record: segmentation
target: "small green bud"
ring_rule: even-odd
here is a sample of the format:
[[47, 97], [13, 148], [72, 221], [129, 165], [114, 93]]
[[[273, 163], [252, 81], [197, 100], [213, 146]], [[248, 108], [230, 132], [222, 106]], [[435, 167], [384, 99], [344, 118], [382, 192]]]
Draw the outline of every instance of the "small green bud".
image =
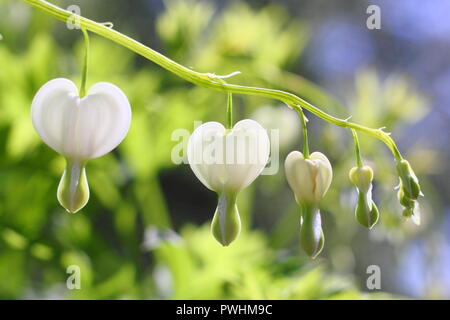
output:
[[85, 170], [85, 162], [71, 161], [73, 160], [66, 159], [66, 167], [59, 184], [57, 192], [57, 198], [60, 203], [68, 212], [75, 213], [84, 207], [88, 201], [90, 193]]
[[352, 183], [361, 191], [365, 193], [370, 189], [371, 183], [373, 179], [373, 171], [370, 166], [364, 165], [366, 166], [358, 167], [354, 167], [350, 170], [349, 175], [349, 177]]
[[218, 206], [215, 212], [212, 222], [211, 227], [211, 231], [216, 240], [224, 246], [227, 246], [236, 239], [240, 232], [241, 224], [238, 209], [236, 203], [236, 195], [232, 194], [220, 193], [219, 196]]
[[372, 199], [372, 189], [373, 171], [370, 166], [365, 165], [361, 167], [354, 167], [350, 170], [349, 175], [350, 180], [356, 187], [358, 191], [358, 201], [355, 210], [355, 216], [357, 221], [366, 228], [371, 229], [375, 225], [379, 218], [379, 212], [377, 207]]
[[405, 196], [415, 201], [421, 194], [420, 185], [418, 180], [408, 161], [403, 159], [397, 163], [397, 171], [399, 175], [401, 181], [400, 186], [403, 190]]
[[379, 218], [379, 213], [378, 209], [376, 205], [373, 201], [371, 197], [371, 192], [365, 193], [358, 191], [358, 200], [357, 205], [355, 211], [355, 216], [358, 222], [366, 228], [371, 229], [375, 225]]
[[302, 217], [300, 233], [300, 244], [303, 250], [313, 259], [321, 252], [324, 246], [324, 236], [323, 231], [321, 225], [321, 218], [319, 209], [317, 207], [309, 206], [302, 206]]

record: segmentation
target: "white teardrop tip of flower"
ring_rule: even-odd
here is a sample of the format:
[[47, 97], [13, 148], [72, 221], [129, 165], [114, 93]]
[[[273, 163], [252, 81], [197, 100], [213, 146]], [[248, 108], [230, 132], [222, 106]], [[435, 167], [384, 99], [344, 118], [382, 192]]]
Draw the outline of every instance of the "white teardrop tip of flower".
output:
[[33, 124], [38, 134], [47, 145], [67, 158], [83, 161], [101, 156], [113, 150], [124, 138], [129, 130], [131, 119], [131, 110], [129, 102], [124, 93], [115, 85], [105, 82], [101, 82], [92, 86], [85, 97], [80, 99], [77, 86], [72, 81], [62, 78], [58, 78], [50, 81], [43, 85], [34, 97], [31, 108], [31, 115]]
[[264, 168], [268, 161], [270, 150], [270, 142], [266, 131], [260, 124], [253, 120], [249, 119], [238, 121], [231, 130], [227, 130], [223, 125], [217, 122], [209, 122], [200, 126], [194, 131], [189, 140], [187, 153], [190, 166], [197, 178], [209, 189], [218, 192], [237, 192], [243, 189], [249, 185], [257, 178]]

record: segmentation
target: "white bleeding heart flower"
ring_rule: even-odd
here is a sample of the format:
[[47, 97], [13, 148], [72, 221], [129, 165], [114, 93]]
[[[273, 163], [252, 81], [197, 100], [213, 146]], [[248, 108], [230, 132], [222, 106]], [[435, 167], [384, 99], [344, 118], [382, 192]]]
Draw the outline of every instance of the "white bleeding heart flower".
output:
[[66, 210], [73, 213], [81, 209], [87, 202], [89, 198], [89, 191], [85, 171], [85, 165], [88, 160], [102, 156], [117, 147], [127, 134], [131, 120], [131, 110], [129, 102], [126, 96], [118, 87], [106, 82], [101, 82], [92, 86], [84, 97], [80, 98], [77, 87], [72, 81], [59, 77], [48, 82], [41, 87], [33, 99], [31, 109], [32, 122], [38, 134], [46, 144], [66, 158], [67, 165], [60, 182], [58, 189], [58, 200]]
[[218, 192], [237, 192], [243, 189], [252, 183], [264, 168], [268, 161], [270, 150], [270, 143], [266, 130], [254, 120], [248, 119], [237, 122], [231, 130], [227, 130], [223, 125], [217, 122], [208, 122], [198, 127], [191, 136], [188, 145], [188, 161], [193, 171], [199, 180], [209, 189]]
[[287, 180], [295, 195], [296, 199], [299, 204], [318, 204], [325, 194], [330, 186], [332, 179], [332, 168], [330, 163], [326, 156], [319, 152], [314, 152], [306, 159], [300, 151], [292, 151], [287, 157], [285, 161], [285, 171]]
[[236, 203], [237, 193], [252, 183], [261, 173], [268, 161], [270, 150], [270, 142], [266, 130], [255, 120], [247, 119], [237, 122], [232, 129], [227, 129], [221, 124], [217, 122], [209, 122], [200, 126], [194, 131], [189, 140], [187, 152], [189, 164], [197, 178], [209, 189], [218, 193], [219, 198], [218, 205], [212, 224], [212, 232], [216, 239], [223, 245], [228, 245], [238, 236], [240, 229], [240, 221]]
[[324, 237], [321, 225], [321, 218], [319, 208], [319, 203], [329, 188], [332, 180], [332, 168], [330, 163], [326, 156], [319, 152], [315, 152], [306, 158], [300, 151], [293, 151], [287, 157], [285, 161], [285, 171], [288, 183], [293, 191], [297, 202], [301, 207], [301, 213], [300, 244], [305, 252], [313, 259], [320, 253], [324, 245]]

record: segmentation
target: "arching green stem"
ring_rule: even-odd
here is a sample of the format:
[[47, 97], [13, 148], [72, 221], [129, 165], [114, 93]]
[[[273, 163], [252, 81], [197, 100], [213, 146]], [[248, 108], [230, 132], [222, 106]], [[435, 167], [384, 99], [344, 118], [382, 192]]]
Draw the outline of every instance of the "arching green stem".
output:
[[[297, 96], [286, 91], [271, 89], [230, 84], [219, 81], [220, 77], [210, 73], [200, 73], [179, 64], [165, 56], [129, 37], [104, 25], [81, 16], [77, 16], [80, 26], [85, 29], [111, 40], [152, 61], [167, 70], [175, 74], [181, 78], [194, 84], [208, 88], [233, 93], [257, 96], [276, 99], [298, 110], [304, 108], [320, 118], [338, 126], [354, 129], [369, 134], [385, 143], [398, 161], [403, 159], [395, 143], [389, 134], [380, 129], [370, 128], [356, 123], [350, 122], [346, 119], [340, 119], [328, 114], [320, 109]], [[43, 0], [21, 0], [62, 21], [66, 21], [73, 16], [73, 13], [69, 12]]]

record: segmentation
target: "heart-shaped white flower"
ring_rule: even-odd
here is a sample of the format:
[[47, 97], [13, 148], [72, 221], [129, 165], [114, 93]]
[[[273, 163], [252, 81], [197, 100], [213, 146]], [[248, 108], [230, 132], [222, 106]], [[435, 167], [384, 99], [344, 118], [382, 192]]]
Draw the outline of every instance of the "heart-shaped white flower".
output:
[[82, 161], [99, 157], [111, 151], [124, 139], [129, 129], [131, 118], [131, 109], [127, 97], [119, 88], [112, 84], [105, 82], [98, 83], [92, 86], [85, 97], [80, 99], [77, 86], [72, 81], [62, 78], [58, 78], [50, 81], [43, 85], [34, 97], [31, 108], [31, 115], [33, 124], [37, 132], [44, 142], [53, 149], [66, 157]]
[[318, 204], [325, 194], [330, 186], [332, 179], [332, 168], [330, 163], [326, 156], [319, 152], [313, 152], [306, 160], [300, 151], [292, 151], [287, 157], [285, 161], [285, 171], [287, 180], [295, 195], [296, 199], [299, 204]]
[[208, 122], [200, 126], [194, 131], [189, 140], [187, 153], [189, 163], [194, 173], [201, 182], [209, 189], [218, 192], [237, 192], [243, 189], [252, 183], [262, 171], [267, 163], [270, 151], [270, 142], [266, 131], [260, 124], [253, 120], [249, 119], [238, 121], [231, 130], [227, 130], [223, 125], [217, 122]]
[[209, 122], [200, 126], [194, 131], [189, 140], [187, 153], [190, 166], [197, 178], [208, 188], [218, 193], [218, 206], [214, 215], [211, 228], [213, 235], [222, 245], [227, 246], [237, 237], [240, 231], [240, 220], [236, 202], [238, 192], [252, 183], [262, 171], [267, 163], [270, 151], [270, 143], [266, 130], [254, 120], [247, 119], [237, 122], [233, 128], [228, 130], [221, 124], [217, 122]]
[[31, 109], [32, 122], [38, 134], [46, 144], [66, 158], [67, 165], [58, 188], [58, 200], [68, 211], [73, 213], [81, 209], [87, 202], [89, 198], [89, 191], [85, 171], [85, 165], [87, 160], [99, 157], [113, 150], [125, 137], [130, 126], [131, 118], [131, 109], [127, 97], [118, 87], [106, 82], [101, 82], [92, 86], [85, 97], [80, 98], [77, 87], [71, 80], [59, 78], [50, 81], [43, 85], [33, 99]]

